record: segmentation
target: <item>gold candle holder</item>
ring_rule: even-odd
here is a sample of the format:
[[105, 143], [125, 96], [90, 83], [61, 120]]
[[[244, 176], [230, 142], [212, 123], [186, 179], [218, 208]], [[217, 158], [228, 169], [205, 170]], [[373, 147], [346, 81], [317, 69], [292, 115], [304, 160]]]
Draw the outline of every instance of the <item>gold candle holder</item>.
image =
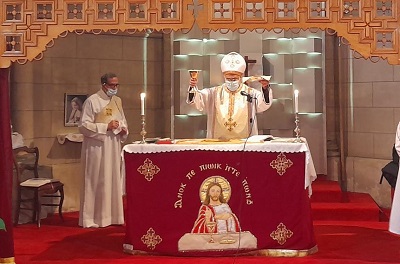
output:
[[145, 129], [146, 122], [145, 121], [145, 115], [141, 115], [142, 123], [142, 128], [140, 134], [142, 136], [142, 140], [141, 140], [140, 144], [146, 144], [145, 137], [145, 136], [147, 133]]
[[297, 111], [295, 114], [295, 128], [294, 130], [296, 137], [293, 142], [297, 143], [301, 143], [305, 142], [300, 138], [300, 130], [299, 123], [300, 123]]

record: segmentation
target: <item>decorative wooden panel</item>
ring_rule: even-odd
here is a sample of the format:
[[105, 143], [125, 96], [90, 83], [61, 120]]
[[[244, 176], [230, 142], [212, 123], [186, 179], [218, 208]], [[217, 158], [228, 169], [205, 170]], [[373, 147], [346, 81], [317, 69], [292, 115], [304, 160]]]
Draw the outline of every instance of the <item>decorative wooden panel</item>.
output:
[[365, 58], [379, 57], [387, 60], [391, 64], [400, 64], [399, 49], [399, 21], [400, 13], [397, 0], [207, 0], [46, 0], [2, 0], [1, 4], [0, 25], [0, 67], [5, 68], [15, 61], [22, 64], [28, 61], [42, 58], [42, 53], [53, 44], [53, 40], [71, 33], [81, 34], [88, 31], [97, 34], [104, 32], [115, 34], [121, 32], [132, 33], [145, 30], [170, 32], [182, 29], [186, 31], [196, 23], [203, 31], [218, 30], [225, 32], [232, 29], [241, 32], [248, 30], [258, 31], [290, 29], [294, 30], [319, 28], [326, 29], [345, 38], [348, 44]]

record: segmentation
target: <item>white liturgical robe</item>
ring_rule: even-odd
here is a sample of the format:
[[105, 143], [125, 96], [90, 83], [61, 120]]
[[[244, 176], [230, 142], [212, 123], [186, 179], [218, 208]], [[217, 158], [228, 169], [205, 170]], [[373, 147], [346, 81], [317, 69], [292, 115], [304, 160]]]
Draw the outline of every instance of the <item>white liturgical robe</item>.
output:
[[[207, 114], [207, 138], [222, 138], [226, 139], [239, 138], [246, 138], [250, 136], [258, 134], [256, 114], [265, 111], [271, 106], [272, 100], [272, 91], [270, 88], [266, 98], [264, 93], [246, 85], [242, 84], [236, 91], [231, 91], [227, 89], [225, 85], [199, 90], [195, 88], [190, 88], [187, 103], [195, 105], [196, 109]], [[243, 91], [248, 96], [241, 95]], [[194, 95], [192, 99], [190, 94]], [[249, 103], [248, 98], [251, 99]]]
[[[84, 103], [82, 116], [79, 126], [79, 130], [84, 136], [82, 148], [82, 165], [84, 172], [81, 189], [81, 200], [79, 221], [79, 225], [83, 227], [103, 227], [115, 224], [124, 224], [123, 203], [122, 197], [123, 191], [121, 169], [121, 143], [127, 138], [127, 134], [121, 137], [118, 133], [121, 127], [127, 128], [127, 124], [122, 107], [121, 99], [118, 96], [108, 97], [102, 89], [96, 93], [90, 96]], [[120, 125], [119, 129], [112, 131], [107, 131], [108, 124], [111, 120], [115, 120], [119, 121]]]
[[236, 230], [236, 223], [238, 223], [238, 221], [235, 215], [233, 214], [231, 209], [228, 204], [224, 203], [221, 204], [213, 207], [216, 215], [229, 214], [232, 216], [226, 220], [218, 219], [217, 222], [217, 229], [219, 233], [235, 232], [239, 232], [241, 230]]
[[[393, 201], [390, 215], [389, 226], [389, 231], [393, 233], [398, 234], [400, 235], [400, 184], [399, 175], [400, 173], [398, 173], [397, 178]], [[400, 155], [400, 122], [397, 127], [397, 129], [395, 139], [395, 148], [398, 154]]]

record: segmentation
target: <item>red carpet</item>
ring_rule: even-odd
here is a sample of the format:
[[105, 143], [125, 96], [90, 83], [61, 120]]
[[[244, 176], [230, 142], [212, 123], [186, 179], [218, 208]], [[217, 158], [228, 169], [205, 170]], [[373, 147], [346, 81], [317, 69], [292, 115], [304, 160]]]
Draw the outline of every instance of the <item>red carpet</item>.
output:
[[379, 221], [379, 217], [381, 211], [375, 202], [369, 194], [357, 193], [345, 193], [341, 192], [340, 187], [336, 182], [329, 181], [321, 179], [318, 179], [313, 185], [313, 193], [311, 201], [313, 216], [313, 220], [347, 221]]
[[305, 263], [400, 263], [400, 236], [396, 236], [387, 232], [388, 222], [379, 222], [379, 208], [369, 196], [364, 194], [354, 194], [342, 195], [337, 183], [318, 180], [313, 186], [314, 194], [312, 200], [312, 204], [316, 239], [319, 250], [315, 255], [299, 258], [243, 257], [204, 258], [159, 256], [136, 256], [124, 254], [122, 248], [124, 237], [124, 227], [118, 226], [99, 229], [83, 229], [77, 226], [78, 216], [77, 212], [64, 214], [65, 222], [61, 222], [57, 215], [44, 219], [40, 228], [33, 224], [20, 225], [14, 229], [16, 260], [17, 264], [30, 263], [38, 263], [42, 264], [53, 263], [63, 264], [68, 263], [115, 263], [182, 264], [186, 263], [209, 264], [247, 263], [251, 264], [260, 263], [288, 263], [292, 264]]

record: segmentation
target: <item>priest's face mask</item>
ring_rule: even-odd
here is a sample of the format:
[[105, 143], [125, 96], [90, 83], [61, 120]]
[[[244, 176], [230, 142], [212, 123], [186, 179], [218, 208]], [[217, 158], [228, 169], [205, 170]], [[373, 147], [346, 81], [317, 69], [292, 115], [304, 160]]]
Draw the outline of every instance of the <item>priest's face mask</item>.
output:
[[112, 77], [114, 78], [109, 78], [107, 81], [107, 83], [103, 83], [103, 89], [106, 94], [110, 97], [116, 95], [118, 91], [119, 84], [118, 82], [118, 78], [116, 77]]
[[242, 74], [238, 72], [224, 72], [225, 85], [229, 91], [235, 91], [240, 87], [242, 80]]

